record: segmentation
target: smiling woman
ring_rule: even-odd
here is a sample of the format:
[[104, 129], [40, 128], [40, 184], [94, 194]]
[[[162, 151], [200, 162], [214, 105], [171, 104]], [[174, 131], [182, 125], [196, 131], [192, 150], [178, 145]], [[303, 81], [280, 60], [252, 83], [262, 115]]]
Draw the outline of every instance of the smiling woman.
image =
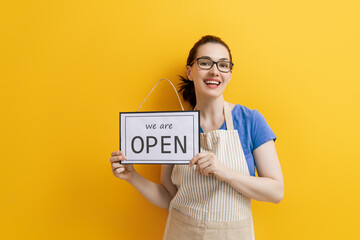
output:
[[[194, 108], [196, 104], [196, 96], [195, 92], [194, 83], [191, 74], [189, 77], [189, 73], [196, 60], [198, 68], [205, 70], [211, 70], [214, 64], [215, 63], [219, 71], [223, 73], [229, 73], [231, 78], [231, 73], [233, 65], [232, 61], [232, 57], [229, 46], [219, 38], [214, 36], [204, 36], [196, 43], [190, 51], [187, 61], [187, 72], [188, 78], [180, 77], [183, 82], [180, 86], [180, 92], [182, 92], [184, 100], [189, 101]], [[217, 53], [220, 62], [215, 62], [210, 56], [202, 55], [202, 48], [213, 45], [215, 44], [216, 48], [213, 51], [217, 50], [221, 51]], [[208, 84], [211, 85], [215, 83], [218, 87], [221, 83], [219, 79], [209, 77], [211, 78], [206, 79]], [[211, 83], [208, 81], [214, 81]]]
[[[187, 77], [181, 77], [182, 82], [180, 89], [184, 99], [190, 102], [194, 109], [200, 110], [200, 121], [201, 129], [200, 142], [201, 152], [192, 159], [188, 166], [182, 165], [166, 165], [162, 166], [161, 184], [157, 184], [146, 179], [137, 173], [132, 165], [123, 165], [118, 162], [126, 158], [121, 151], [113, 152], [111, 160], [114, 175], [121, 179], [125, 179], [150, 201], [157, 206], [170, 210], [163, 239], [255, 239], [251, 208], [251, 199], [269, 202], [278, 203], [282, 200], [284, 192], [284, 186], [281, 168], [274, 145], [276, 137], [264, 118], [257, 110], [253, 110], [241, 105], [228, 103], [224, 100], [223, 93], [231, 78], [233, 65], [230, 49], [220, 38], [213, 36], [203, 36], [190, 51], [187, 61]], [[255, 165], [260, 176], [255, 178]]]

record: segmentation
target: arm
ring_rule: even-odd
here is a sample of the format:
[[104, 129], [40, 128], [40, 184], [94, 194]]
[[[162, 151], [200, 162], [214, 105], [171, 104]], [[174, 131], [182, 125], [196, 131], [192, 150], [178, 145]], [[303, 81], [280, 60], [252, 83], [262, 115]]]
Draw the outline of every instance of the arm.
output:
[[235, 170], [227, 168], [221, 161], [219, 161], [215, 155], [211, 153], [203, 153], [199, 154], [190, 162], [190, 166], [193, 166], [197, 161], [197, 172], [202, 175], [213, 175], [218, 179], [227, 183], [239, 192], [248, 197], [256, 200], [269, 202], [278, 203], [282, 200], [284, 193], [284, 186], [281, 168], [280, 165], [273, 140], [270, 140], [254, 150], [254, 156], [259, 176], [260, 177], [246, 176]]
[[128, 182], [133, 186], [148, 200], [153, 204], [161, 208], [168, 209], [170, 202], [175, 195], [177, 190], [175, 186], [171, 181], [171, 174], [173, 165], [168, 165], [166, 166], [162, 166], [161, 177], [161, 184], [153, 183], [155, 182], [150, 181], [139, 174], [135, 173], [134, 175]]
[[229, 169], [229, 175], [223, 180], [226, 182], [239, 192], [250, 198], [261, 201], [277, 203], [280, 203], [283, 198], [284, 194], [284, 185], [282, 173], [281, 168], [276, 151], [274, 141], [270, 140], [259, 147], [253, 151], [259, 177], [246, 176], [234, 170]]
[[145, 178], [138, 173], [136, 171], [132, 164], [128, 164], [124, 165], [120, 164], [120, 160], [125, 160], [126, 158], [121, 151], [117, 151], [112, 153], [111, 161], [112, 165], [113, 172], [116, 177], [126, 180], [133, 186], [148, 200], [155, 205], [161, 208], [168, 209], [171, 200], [175, 195], [177, 191], [176, 186], [172, 184], [171, 180], [171, 176], [173, 165], [162, 166], [161, 177], [161, 183], [159, 184], [153, 182]]

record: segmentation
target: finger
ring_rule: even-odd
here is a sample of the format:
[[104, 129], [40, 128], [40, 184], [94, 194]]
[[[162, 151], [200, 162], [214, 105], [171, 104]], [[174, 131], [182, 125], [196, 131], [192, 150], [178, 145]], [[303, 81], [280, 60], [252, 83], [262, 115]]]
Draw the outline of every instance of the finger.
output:
[[213, 167], [210, 163], [210, 165], [203, 169], [202, 172], [203, 170], [203, 175], [208, 176], [213, 174]]
[[210, 161], [206, 161], [201, 164], [197, 164], [199, 165], [199, 169], [202, 175], [205, 175], [205, 169], [212, 165], [212, 162]]
[[210, 160], [208, 156], [206, 157], [205, 157], [201, 159], [197, 162], [197, 166], [200, 174], [203, 175], [204, 173], [203, 174], [203, 169], [207, 166], [211, 164], [211, 161], [208, 160]]
[[197, 161], [198, 166], [199, 165], [203, 164], [203, 163], [211, 160], [211, 156], [210, 155], [206, 155], [208, 156], [205, 156], [201, 158]]
[[112, 152], [111, 155], [112, 156], [116, 156], [123, 155], [123, 153], [120, 149], [119, 151]]
[[124, 166], [117, 162], [113, 162], [115, 163], [112, 163], [112, 166], [115, 170], [117, 168], [124, 167]]
[[196, 161], [196, 164], [200, 164], [205, 161], [208, 161], [210, 155], [207, 153], [203, 154], [205, 155], [199, 155]]
[[197, 174], [203, 175], [202, 168], [202, 164], [209, 161], [209, 155], [207, 155], [203, 157], [198, 160], [196, 166], [196, 171], [199, 173]]
[[202, 173], [199, 165], [197, 163], [196, 168], [196, 172], [200, 175], [202, 175]]
[[118, 174], [126, 170], [124, 169], [126, 168], [121, 167], [123, 168], [118, 168], [113, 171], [116, 172]]
[[191, 167], [200, 159], [206, 156], [207, 155], [209, 154], [207, 153], [198, 153], [189, 163], [189, 167]]
[[114, 162], [118, 162], [126, 159], [127, 158], [123, 155], [119, 155], [121, 156], [114, 156], [110, 158], [110, 162], [113, 163]]
[[199, 165], [197, 164], [195, 169], [197, 173], [197, 174], [201, 175], [200, 168], [199, 170]]
[[192, 167], [198, 160], [202, 155], [200, 155], [204, 153], [199, 153], [194, 156], [196, 157], [193, 157], [189, 163], [189, 167]]
[[115, 157], [111, 157], [110, 160], [111, 163], [118, 162], [122, 161], [120, 160], [122, 159], [118, 157], [120, 156], [113, 156]]

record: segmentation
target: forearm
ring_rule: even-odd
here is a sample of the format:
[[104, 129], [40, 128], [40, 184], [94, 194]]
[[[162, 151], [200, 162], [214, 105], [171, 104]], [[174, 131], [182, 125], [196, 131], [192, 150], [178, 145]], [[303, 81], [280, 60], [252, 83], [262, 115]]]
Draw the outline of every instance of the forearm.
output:
[[257, 177], [244, 175], [237, 171], [229, 169], [227, 176], [223, 181], [227, 183], [240, 193], [250, 198], [255, 200], [269, 202], [278, 203], [282, 200], [284, 193], [284, 185], [282, 181], [266, 177]]
[[129, 180], [127, 181], [136, 189], [149, 201], [153, 204], [161, 208], [168, 209], [169, 207], [170, 202], [172, 198], [170, 194], [165, 188], [163, 185], [155, 183], [145, 178], [139, 174], [138, 173], [134, 173], [133, 177]]

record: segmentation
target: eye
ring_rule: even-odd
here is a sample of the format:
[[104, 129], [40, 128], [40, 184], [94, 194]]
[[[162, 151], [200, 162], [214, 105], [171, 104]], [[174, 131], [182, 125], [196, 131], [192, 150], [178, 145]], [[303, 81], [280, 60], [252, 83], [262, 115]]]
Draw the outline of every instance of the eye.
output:
[[220, 62], [218, 63], [220, 68], [226, 68], [226, 69], [230, 68], [230, 64], [227, 62]]
[[208, 60], [200, 60], [199, 63], [200, 66], [206, 67], [211, 65], [211, 62]]

